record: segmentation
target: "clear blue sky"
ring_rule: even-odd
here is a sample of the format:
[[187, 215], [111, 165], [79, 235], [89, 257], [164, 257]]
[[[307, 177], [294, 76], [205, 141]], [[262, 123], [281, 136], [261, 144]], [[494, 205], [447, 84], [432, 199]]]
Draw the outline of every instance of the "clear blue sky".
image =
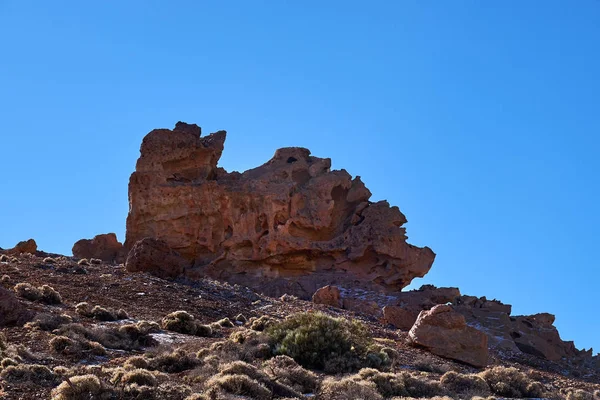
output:
[[6, 248], [32, 236], [45, 251], [69, 254], [74, 241], [110, 231], [124, 239], [128, 177], [134, 168], [142, 136], [155, 127], [173, 127], [178, 120], [200, 124], [206, 133], [225, 128], [229, 132], [222, 164], [227, 170], [243, 170], [265, 163], [279, 146], [302, 146], [363, 178], [376, 200], [387, 199], [407, 214], [410, 242], [431, 247], [439, 255], [428, 277], [417, 282], [460, 287], [463, 293], [498, 298], [513, 305], [515, 313], [555, 312], [562, 338], [575, 340], [577, 346], [600, 350], [598, 313], [600, 168], [600, 0], [564, 1], [230, 1], [227, 7], [194, 1], [38, 1], [0, 0], [0, 246]]

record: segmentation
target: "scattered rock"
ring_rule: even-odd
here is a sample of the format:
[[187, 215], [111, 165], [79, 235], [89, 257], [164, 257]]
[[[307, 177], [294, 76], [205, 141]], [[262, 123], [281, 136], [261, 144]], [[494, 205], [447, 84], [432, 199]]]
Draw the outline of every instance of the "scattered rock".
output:
[[273, 158], [263, 165], [242, 173], [229, 173], [216, 165], [223, 151], [226, 134], [223, 130], [202, 138], [199, 126], [179, 122], [174, 130], [162, 129], [153, 130], [143, 140], [135, 171], [130, 178], [129, 191], [130, 210], [127, 221], [126, 249], [131, 249], [137, 241], [147, 237], [156, 237], [164, 241], [195, 267], [185, 271], [189, 278], [208, 276], [244, 285], [277, 297], [285, 293], [308, 299], [323, 285], [335, 283], [396, 293], [414, 278], [424, 276], [432, 265], [435, 255], [429, 248], [419, 248], [406, 243], [404, 224], [407, 220], [397, 207], [391, 207], [386, 201], [370, 202], [371, 193], [357, 176], [353, 179], [345, 170], [330, 171], [331, 159], [313, 157], [305, 148], [285, 148], [277, 150]]
[[147, 272], [161, 278], [173, 278], [183, 274], [185, 267], [190, 264], [175, 251], [171, 249], [165, 241], [152, 238], [145, 238], [135, 243], [127, 258], [125, 266], [128, 272]]
[[456, 360], [478, 367], [483, 367], [487, 365], [488, 357], [487, 334], [467, 325], [464, 316], [457, 312], [449, 305], [438, 305], [427, 311], [422, 311], [419, 315], [417, 320], [409, 332], [409, 339], [410, 343], [424, 347], [431, 352], [439, 356]]
[[21, 325], [33, 318], [34, 313], [28, 310], [16, 297], [13, 292], [1, 287], [0, 288], [0, 327], [4, 327], [14, 325]]
[[37, 250], [37, 245], [34, 239], [27, 239], [29, 240], [19, 242], [14, 248], [6, 250], [6, 253], [10, 255], [19, 255], [24, 253], [35, 254]]
[[72, 249], [73, 254], [76, 258], [95, 259], [99, 259], [106, 262], [122, 262], [124, 258], [124, 246], [118, 241], [115, 233], [109, 233], [107, 234], [101, 234], [96, 236], [92, 239], [81, 239], [75, 243]]

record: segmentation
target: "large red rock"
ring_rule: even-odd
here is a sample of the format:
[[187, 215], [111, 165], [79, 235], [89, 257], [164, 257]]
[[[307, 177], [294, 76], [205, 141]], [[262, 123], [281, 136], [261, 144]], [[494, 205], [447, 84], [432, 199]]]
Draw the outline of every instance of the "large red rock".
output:
[[106, 262], [119, 262], [123, 261], [124, 255], [124, 246], [118, 241], [115, 233], [109, 233], [107, 234], [101, 234], [96, 236], [92, 239], [81, 239], [75, 243], [72, 249], [73, 255], [77, 258], [94, 258], [102, 260]]
[[37, 250], [37, 245], [34, 239], [27, 239], [29, 240], [19, 242], [14, 248], [6, 250], [5, 252], [10, 255], [19, 255], [24, 253], [35, 254]]
[[16, 297], [13, 292], [1, 287], [0, 288], [0, 328], [7, 326], [17, 325], [21, 325], [32, 319], [34, 313], [26, 308]]
[[153, 238], [145, 238], [135, 243], [128, 255], [125, 265], [128, 272], [147, 272], [161, 278], [174, 278], [183, 274], [185, 269], [190, 263], [179, 255], [176, 251], [172, 250], [165, 241]]
[[424, 276], [432, 265], [435, 255], [429, 248], [418, 248], [407, 243], [404, 225], [406, 218], [397, 207], [392, 207], [385, 201], [369, 202], [371, 194], [359, 177], [352, 178], [345, 170], [330, 170], [331, 160], [311, 156], [309, 150], [302, 148], [286, 148], [277, 150], [273, 158], [263, 165], [242, 173], [228, 173], [216, 165], [223, 151], [226, 134], [223, 130], [202, 138], [199, 126], [178, 123], [174, 130], [160, 129], [150, 132], [141, 143], [141, 154], [129, 184], [130, 210], [127, 221], [126, 249], [131, 249], [135, 242], [146, 237], [160, 238], [195, 266], [185, 271], [189, 277], [207, 276], [245, 285], [274, 296], [290, 293], [308, 300], [318, 288], [328, 284], [337, 284], [386, 292], [398, 292], [415, 278]]
[[463, 362], [478, 367], [486, 367], [488, 360], [488, 343], [486, 334], [466, 324], [464, 316], [453, 310], [452, 306], [446, 305], [437, 305], [430, 310], [421, 312], [409, 333], [409, 339], [410, 343], [420, 346], [439, 356]]
[[331, 285], [328, 285], [319, 289], [314, 293], [312, 297], [312, 301], [317, 304], [322, 304], [339, 308], [342, 308], [341, 292], [339, 288]]

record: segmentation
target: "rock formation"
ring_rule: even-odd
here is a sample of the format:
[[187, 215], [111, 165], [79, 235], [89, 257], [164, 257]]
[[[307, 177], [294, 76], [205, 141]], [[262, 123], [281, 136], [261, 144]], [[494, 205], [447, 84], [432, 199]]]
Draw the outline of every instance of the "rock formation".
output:
[[11, 249], [5, 250], [5, 253], [11, 255], [17, 255], [25, 253], [35, 254], [37, 250], [37, 245], [34, 239], [27, 239], [29, 240], [19, 242], [15, 247]]
[[424, 347], [433, 353], [440, 356], [464, 362], [477, 367], [483, 367], [487, 365], [488, 357], [487, 337], [485, 333], [467, 325], [464, 316], [453, 310], [452, 306], [446, 305], [437, 305], [430, 310], [421, 312], [417, 320], [409, 332], [409, 341], [416, 345]]
[[302, 148], [285, 148], [277, 150], [273, 158], [261, 166], [242, 173], [229, 173], [217, 165], [224, 147], [226, 132], [220, 131], [202, 138], [199, 126], [179, 122], [174, 130], [162, 129], [153, 130], [144, 139], [141, 146], [141, 154], [129, 184], [130, 210], [127, 221], [126, 249], [130, 250], [137, 241], [148, 237], [162, 240], [190, 263], [183, 273], [190, 279], [207, 276], [245, 285], [274, 296], [288, 293], [307, 299], [319, 288], [327, 284], [345, 284], [381, 292], [398, 292], [416, 277], [423, 277], [429, 270], [436, 255], [428, 248], [419, 248], [406, 243], [404, 224], [407, 220], [397, 207], [390, 207], [386, 201], [369, 202], [371, 194], [359, 177], [352, 178], [345, 170], [330, 170], [331, 160], [311, 156], [309, 150]]
[[77, 258], [95, 258], [107, 262], [119, 262], [123, 261], [124, 255], [124, 249], [122, 244], [118, 241], [115, 233], [110, 233], [106, 234], [101, 234], [96, 236], [92, 239], [81, 239], [75, 243], [72, 249], [73, 255]]

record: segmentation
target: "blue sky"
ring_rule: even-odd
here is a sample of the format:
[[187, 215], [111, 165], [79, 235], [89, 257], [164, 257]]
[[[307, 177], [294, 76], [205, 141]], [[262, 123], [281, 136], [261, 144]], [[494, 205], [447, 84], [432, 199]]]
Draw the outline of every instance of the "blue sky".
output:
[[75, 240], [113, 231], [123, 240], [127, 210], [127, 186], [144, 134], [156, 127], [173, 127], [178, 120], [200, 124], [206, 134], [223, 128], [229, 132], [221, 165], [230, 170], [243, 170], [262, 164], [281, 146], [303, 146], [363, 179], [377, 200], [386, 199], [407, 214], [410, 242], [430, 246], [438, 255], [429, 275], [415, 283], [460, 287], [463, 293], [497, 298], [513, 305], [514, 314], [553, 312], [563, 339], [575, 340], [577, 346], [600, 350], [597, 304], [600, 184], [600, 99], [600, 1], [367, 1], [231, 1], [225, 6], [193, 1], [61, 2], [0, 0], [0, 183], [0, 246], [6, 248], [32, 236], [42, 250], [69, 254]]

